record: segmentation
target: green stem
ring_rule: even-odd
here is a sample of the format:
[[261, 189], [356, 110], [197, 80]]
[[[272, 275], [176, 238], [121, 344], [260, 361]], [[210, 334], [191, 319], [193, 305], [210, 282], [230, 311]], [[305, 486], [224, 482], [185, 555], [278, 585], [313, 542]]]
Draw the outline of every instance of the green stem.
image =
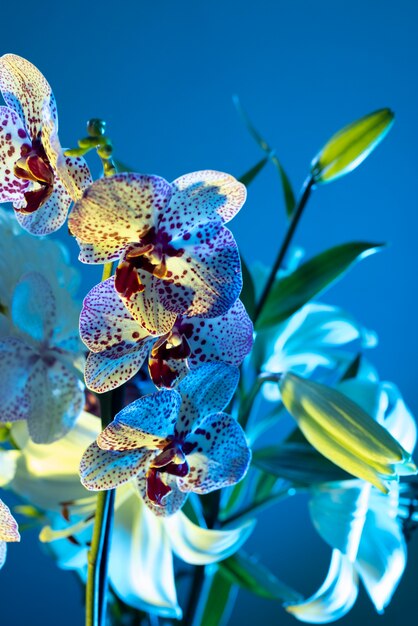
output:
[[258, 502], [257, 501], [244, 508], [222, 521], [222, 527], [224, 527], [238, 521], [242, 522], [246, 518], [252, 516], [262, 510], [286, 498], [296, 494], [296, 489], [293, 487], [287, 487], [281, 491], [277, 492], [266, 498]]
[[255, 400], [262, 386], [266, 382], [279, 382], [281, 374], [267, 373], [261, 373], [256, 379], [253, 385], [248, 394], [244, 399], [241, 406], [239, 413], [238, 420], [244, 430], [248, 423], [252, 408]]
[[263, 309], [266, 302], [272, 286], [275, 280], [277, 272], [281, 267], [284, 259], [289, 247], [298, 224], [302, 216], [303, 212], [314, 186], [314, 181], [312, 177], [308, 177], [305, 182], [302, 188], [302, 192], [286, 234], [285, 238], [279, 252], [257, 306], [253, 321], [255, 326], [258, 319]]

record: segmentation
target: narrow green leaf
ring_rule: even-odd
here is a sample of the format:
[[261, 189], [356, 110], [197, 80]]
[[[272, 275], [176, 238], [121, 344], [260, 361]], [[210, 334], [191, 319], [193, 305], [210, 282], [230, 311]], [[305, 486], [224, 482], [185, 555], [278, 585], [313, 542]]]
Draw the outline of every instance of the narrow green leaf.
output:
[[249, 186], [258, 175], [264, 168], [267, 163], [268, 163], [269, 159], [268, 157], [264, 157], [257, 163], [242, 175], [238, 180], [247, 187]]
[[363, 242], [351, 242], [334, 247], [318, 255], [301, 265], [293, 272], [282, 278], [275, 281], [255, 327], [259, 330], [270, 327], [280, 323], [285, 320], [313, 298], [326, 289], [335, 281], [343, 276], [346, 271], [356, 262], [378, 251], [385, 244], [379, 244]]
[[299, 593], [280, 581], [269, 569], [247, 554], [242, 550], [219, 564], [220, 571], [227, 580], [262, 597], [283, 602], [294, 603], [300, 601], [302, 598]]
[[240, 296], [240, 298], [243, 303], [250, 318], [253, 319], [256, 307], [256, 298], [254, 282], [250, 272], [244, 258], [240, 255], [241, 260], [241, 264], [243, 284], [242, 290]]
[[202, 616], [199, 621], [199, 626], [222, 626], [227, 624], [234, 599], [235, 594], [231, 593], [234, 588], [233, 584], [217, 570], [213, 576], [210, 586]]
[[274, 476], [286, 479], [292, 482], [307, 485], [324, 482], [346, 480], [353, 477], [344, 471], [320, 454], [311, 446], [307, 443], [286, 443], [282, 445], [268, 447], [258, 450], [253, 453], [253, 464], [260, 469]]
[[287, 216], [290, 218], [292, 215], [296, 204], [295, 197], [290, 181], [284, 169], [274, 151], [256, 129], [252, 123], [249, 117], [242, 107], [238, 96], [233, 96], [233, 101], [237, 111], [251, 135], [259, 146], [267, 155], [276, 168], [282, 185]]
[[394, 122], [394, 114], [390, 109], [384, 108], [369, 114], [348, 125], [331, 137], [311, 163], [311, 173], [315, 183], [328, 183], [348, 173], [354, 169], [370, 154], [386, 135]]
[[135, 169], [116, 159], [113, 159], [113, 161], [116, 167], [118, 173], [125, 172], [133, 172], [137, 171]]

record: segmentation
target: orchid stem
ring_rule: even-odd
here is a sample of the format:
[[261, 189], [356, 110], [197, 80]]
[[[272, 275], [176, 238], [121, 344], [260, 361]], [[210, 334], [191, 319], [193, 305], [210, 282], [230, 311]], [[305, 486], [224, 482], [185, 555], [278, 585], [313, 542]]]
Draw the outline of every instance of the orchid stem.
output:
[[248, 394], [244, 399], [242, 403], [238, 418], [239, 422], [245, 431], [249, 419], [254, 402], [262, 386], [266, 382], [274, 382], [278, 383], [281, 377], [281, 374], [269, 373], [261, 373], [256, 379], [253, 385]]
[[305, 181], [302, 188], [302, 192], [286, 234], [286, 235], [277, 257], [259, 301], [257, 305], [253, 321], [255, 325], [264, 307], [275, 279], [278, 271], [281, 267], [286, 254], [291, 243], [296, 229], [301, 218], [305, 207], [312, 191], [314, 187], [314, 179], [309, 176]]

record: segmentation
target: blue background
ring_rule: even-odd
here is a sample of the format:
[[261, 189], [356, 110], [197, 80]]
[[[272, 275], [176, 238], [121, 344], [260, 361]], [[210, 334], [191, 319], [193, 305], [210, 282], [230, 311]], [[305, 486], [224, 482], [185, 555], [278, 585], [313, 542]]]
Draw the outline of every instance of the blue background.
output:
[[[389, 105], [396, 113], [396, 124], [379, 149], [353, 174], [315, 192], [295, 240], [310, 254], [348, 240], [389, 241], [389, 249], [363, 262], [323, 298], [350, 310], [365, 326], [377, 330], [380, 342], [372, 357], [383, 379], [396, 381], [413, 411], [418, 415], [416, 372], [417, 339], [416, 322], [418, 123], [417, 57], [418, 49], [417, 27], [418, 5], [410, 0], [359, 0], [227, 1], [127, 1], [114, 4], [82, 1], [35, 3], [25, 0], [2, 5], [1, 51], [18, 53], [32, 61], [45, 75], [54, 89], [59, 109], [61, 143], [71, 147], [85, 131], [85, 121], [92, 116], [106, 118], [118, 157], [138, 170], [163, 175], [169, 180], [192, 170], [212, 168], [240, 175], [262, 156], [233, 109], [231, 96], [236, 93], [256, 124], [277, 152], [297, 190], [305, 177], [311, 159], [331, 134], [347, 123], [374, 109]], [[73, 575], [59, 571], [26, 534], [22, 545], [10, 547], [8, 561], [1, 574], [2, 625], [76, 626], [82, 623], [81, 593]], [[330, 554], [309, 524], [304, 502], [295, 501], [265, 513], [248, 548], [261, 556], [276, 574], [305, 593], [311, 593], [323, 581]], [[269, 166], [250, 188], [248, 202], [231, 226], [246, 259], [272, 262], [286, 226], [281, 192], [275, 171]], [[364, 593], [343, 624], [393, 625], [415, 616], [418, 540], [412, 542], [409, 566], [391, 606], [381, 619], [376, 615]], [[241, 593], [230, 623], [247, 625], [255, 620], [284, 625], [295, 623], [279, 606]], [[86, 289], [99, 279], [95, 268], [83, 268]]]

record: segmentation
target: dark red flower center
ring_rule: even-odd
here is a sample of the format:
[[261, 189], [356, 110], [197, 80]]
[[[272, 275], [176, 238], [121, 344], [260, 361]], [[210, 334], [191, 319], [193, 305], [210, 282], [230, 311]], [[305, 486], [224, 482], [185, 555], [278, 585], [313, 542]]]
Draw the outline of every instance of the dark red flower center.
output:
[[155, 457], [149, 470], [146, 477], [147, 485], [147, 494], [150, 500], [157, 506], [164, 506], [163, 498], [171, 491], [171, 487], [164, 482], [164, 473], [180, 477], [186, 476], [189, 472], [189, 468], [183, 448], [183, 443], [177, 440], [173, 440], [167, 445], [157, 457]]
[[158, 339], [154, 344], [149, 359], [149, 369], [151, 378], [156, 386], [161, 387], [172, 388], [177, 380], [179, 373], [174, 363], [170, 363], [170, 361], [184, 361], [191, 355], [191, 348], [188, 340], [193, 335], [193, 325], [184, 318], [179, 315], [171, 331]]
[[157, 230], [153, 226], [142, 235], [139, 242], [131, 245], [128, 249], [124, 260], [119, 265], [116, 271], [115, 285], [118, 292], [129, 299], [134, 294], [144, 290], [144, 285], [141, 283], [138, 271], [145, 271], [161, 279], [172, 280], [171, 273], [167, 269], [166, 263], [167, 257], [176, 257], [180, 256], [184, 253], [184, 249], [177, 249], [171, 245], [171, 237], [163, 230]]
[[14, 173], [16, 177], [32, 182], [37, 183], [38, 187], [34, 190], [25, 192], [26, 206], [18, 211], [27, 214], [32, 213], [41, 207], [52, 194], [54, 181], [54, 174], [42, 144], [40, 135], [33, 140], [31, 145], [25, 143], [21, 147], [21, 154], [14, 167]]

